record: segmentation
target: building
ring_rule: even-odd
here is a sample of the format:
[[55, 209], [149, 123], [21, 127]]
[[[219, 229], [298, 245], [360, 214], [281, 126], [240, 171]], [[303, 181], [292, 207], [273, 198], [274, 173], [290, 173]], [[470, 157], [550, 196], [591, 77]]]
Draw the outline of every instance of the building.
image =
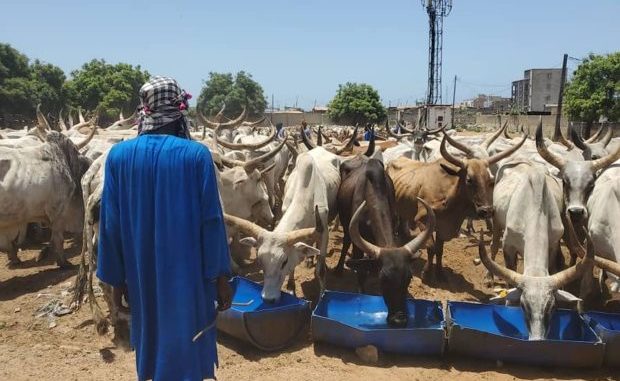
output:
[[466, 101], [466, 103], [469, 107], [480, 110], [494, 113], [501, 112], [506, 112], [510, 110], [512, 99], [494, 95], [479, 94], [476, 98]]
[[451, 124], [452, 112], [452, 105], [430, 105], [428, 106], [423, 106], [418, 108], [418, 116], [422, 119], [421, 113], [427, 112], [428, 119], [426, 125], [427, 129], [431, 130], [443, 127]]
[[562, 72], [562, 69], [530, 69], [525, 71], [523, 79], [512, 82], [512, 103], [514, 108], [519, 111], [527, 113], [544, 113], [546, 110], [546, 105], [557, 104], [558, 102]]

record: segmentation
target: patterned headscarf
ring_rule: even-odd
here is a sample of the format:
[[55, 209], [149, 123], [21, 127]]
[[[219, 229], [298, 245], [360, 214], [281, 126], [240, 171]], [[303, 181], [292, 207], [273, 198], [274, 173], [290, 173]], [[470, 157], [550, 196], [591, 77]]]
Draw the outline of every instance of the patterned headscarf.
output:
[[152, 78], [141, 87], [139, 93], [141, 104], [139, 131], [140, 134], [147, 131], [153, 131], [180, 119], [183, 131], [186, 137], [190, 138], [187, 121], [183, 112], [188, 108], [188, 101], [192, 95], [182, 90], [175, 79], [167, 77], [157, 76]]

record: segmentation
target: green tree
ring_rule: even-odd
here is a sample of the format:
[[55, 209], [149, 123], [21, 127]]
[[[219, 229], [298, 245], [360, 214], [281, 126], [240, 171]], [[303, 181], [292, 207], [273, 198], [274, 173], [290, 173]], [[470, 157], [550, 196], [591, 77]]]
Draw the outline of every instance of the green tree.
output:
[[66, 98], [62, 88], [66, 78], [64, 72], [56, 66], [36, 60], [30, 65], [28, 58], [7, 44], [0, 44], [0, 112], [4, 117], [8, 114], [16, 114], [28, 117], [33, 117], [37, 105], [41, 103], [43, 112], [55, 114], [66, 104]]
[[328, 114], [332, 120], [338, 123], [348, 124], [352, 125], [370, 123], [379, 123], [387, 117], [386, 110], [381, 103], [378, 92], [371, 86], [367, 84], [347, 82], [345, 85], [340, 84], [336, 94], [327, 107], [329, 108]]
[[611, 121], [620, 121], [620, 51], [605, 56], [592, 54], [583, 60], [575, 72], [571, 81], [566, 88], [564, 95], [566, 113], [571, 119], [585, 122], [590, 125], [602, 116], [606, 116]]
[[222, 104], [226, 105], [224, 115], [229, 118], [233, 118], [239, 115], [243, 106], [247, 103], [249, 115], [262, 115], [266, 109], [267, 101], [262, 88], [248, 73], [241, 71], [234, 76], [230, 73], [221, 73], [209, 72], [209, 79], [205, 81], [197, 102], [197, 109], [205, 115], [212, 115], [218, 112], [221, 108]]
[[94, 59], [71, 73], [72, 78], [65, 85], [65, 90], [73, 106], [88, 110], [93, 110], [99, 107], [100, 115], [106, 123], [117, 119], [120, 112], [132, 113], [139, 104], [139, 88], [149, 79], [150, 74], [139, 66], [134, 66], [124, 63], [114, 65], [106, 63], [103, 59], [99, 60]]

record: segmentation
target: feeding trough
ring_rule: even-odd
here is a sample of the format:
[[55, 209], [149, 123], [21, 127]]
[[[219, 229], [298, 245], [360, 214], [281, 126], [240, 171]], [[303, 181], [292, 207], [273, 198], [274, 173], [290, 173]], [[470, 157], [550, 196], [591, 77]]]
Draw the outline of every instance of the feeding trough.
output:
[[372, 345], [385, 352], [422, 355], [442, 355], [445, 345], [444, 316], [439, 302], [433, 301], [407, 299], [408, 323], [405, 328], [390, 328], [386, 322], [387, 308], [382, 297], [353, 293], [326, 291], [312, 314], [312, 332], [314, 340], [352, 348]]
[[270, 351], [281, 350], [290, 344], [297, 336], [307, 323], [310, 313], [310, 302], [283, 292], [280, 299], [277, 303], [264, 303], [261, 297], [261, 285], [241, 277], [235, 277], [230, 282], [233, 289], [233, 304], [231, 308], [218, 314], [217, 321], [218, 330], [243, 341], [250, 343], [261, 350]]
[[547, 340], [528, 341], [528, 332], [521, 308], [496, 305], [461, 302], [448, 302], [448, 318], [449, 352], [481, 358], [523, 363], [530, 365], [562, 366], [571, 367], [600, 367], [603, 361], [605, 346], [597, 335], [579, 315], [575, 310], [557, 310], [552, 317], [550, 329]]
[[612, 367], [620, 367], [620, 314], [616, 314], [599, 312], [588, 312], [584, 315], [588, 322], [605, 344], [605, 365]]

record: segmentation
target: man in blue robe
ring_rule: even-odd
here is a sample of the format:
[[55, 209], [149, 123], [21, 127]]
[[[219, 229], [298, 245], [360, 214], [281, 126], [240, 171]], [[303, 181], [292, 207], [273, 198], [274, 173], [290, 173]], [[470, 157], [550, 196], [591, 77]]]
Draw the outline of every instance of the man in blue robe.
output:
[[[97, 277], [112, 287], [117, 306], [121, 303], [122, 295], [126, 295], [131, 314], [131, 343], [136, 352], [138, 379], [159, 381], [178, 380], [201, 380], [214, 377], [214, 367], [217, 363], [215, 319], [217, 309], [224, 310], [231, 306], [232, 293], [227, 281], [230, 273], [229, 251], [213, 162], [208, 148], [191, 140], [184, 115], [190, 95], [182, 91], [174, 79], [156, 76], [139, 89], [142, 106], [139, 133], [137, 138], [115, 145], [109, 153], [105, 167], [105, 178], [100, 217], [100, 234]], [[194, 342], [193, 337], [204, 330], [203, 334]]]

